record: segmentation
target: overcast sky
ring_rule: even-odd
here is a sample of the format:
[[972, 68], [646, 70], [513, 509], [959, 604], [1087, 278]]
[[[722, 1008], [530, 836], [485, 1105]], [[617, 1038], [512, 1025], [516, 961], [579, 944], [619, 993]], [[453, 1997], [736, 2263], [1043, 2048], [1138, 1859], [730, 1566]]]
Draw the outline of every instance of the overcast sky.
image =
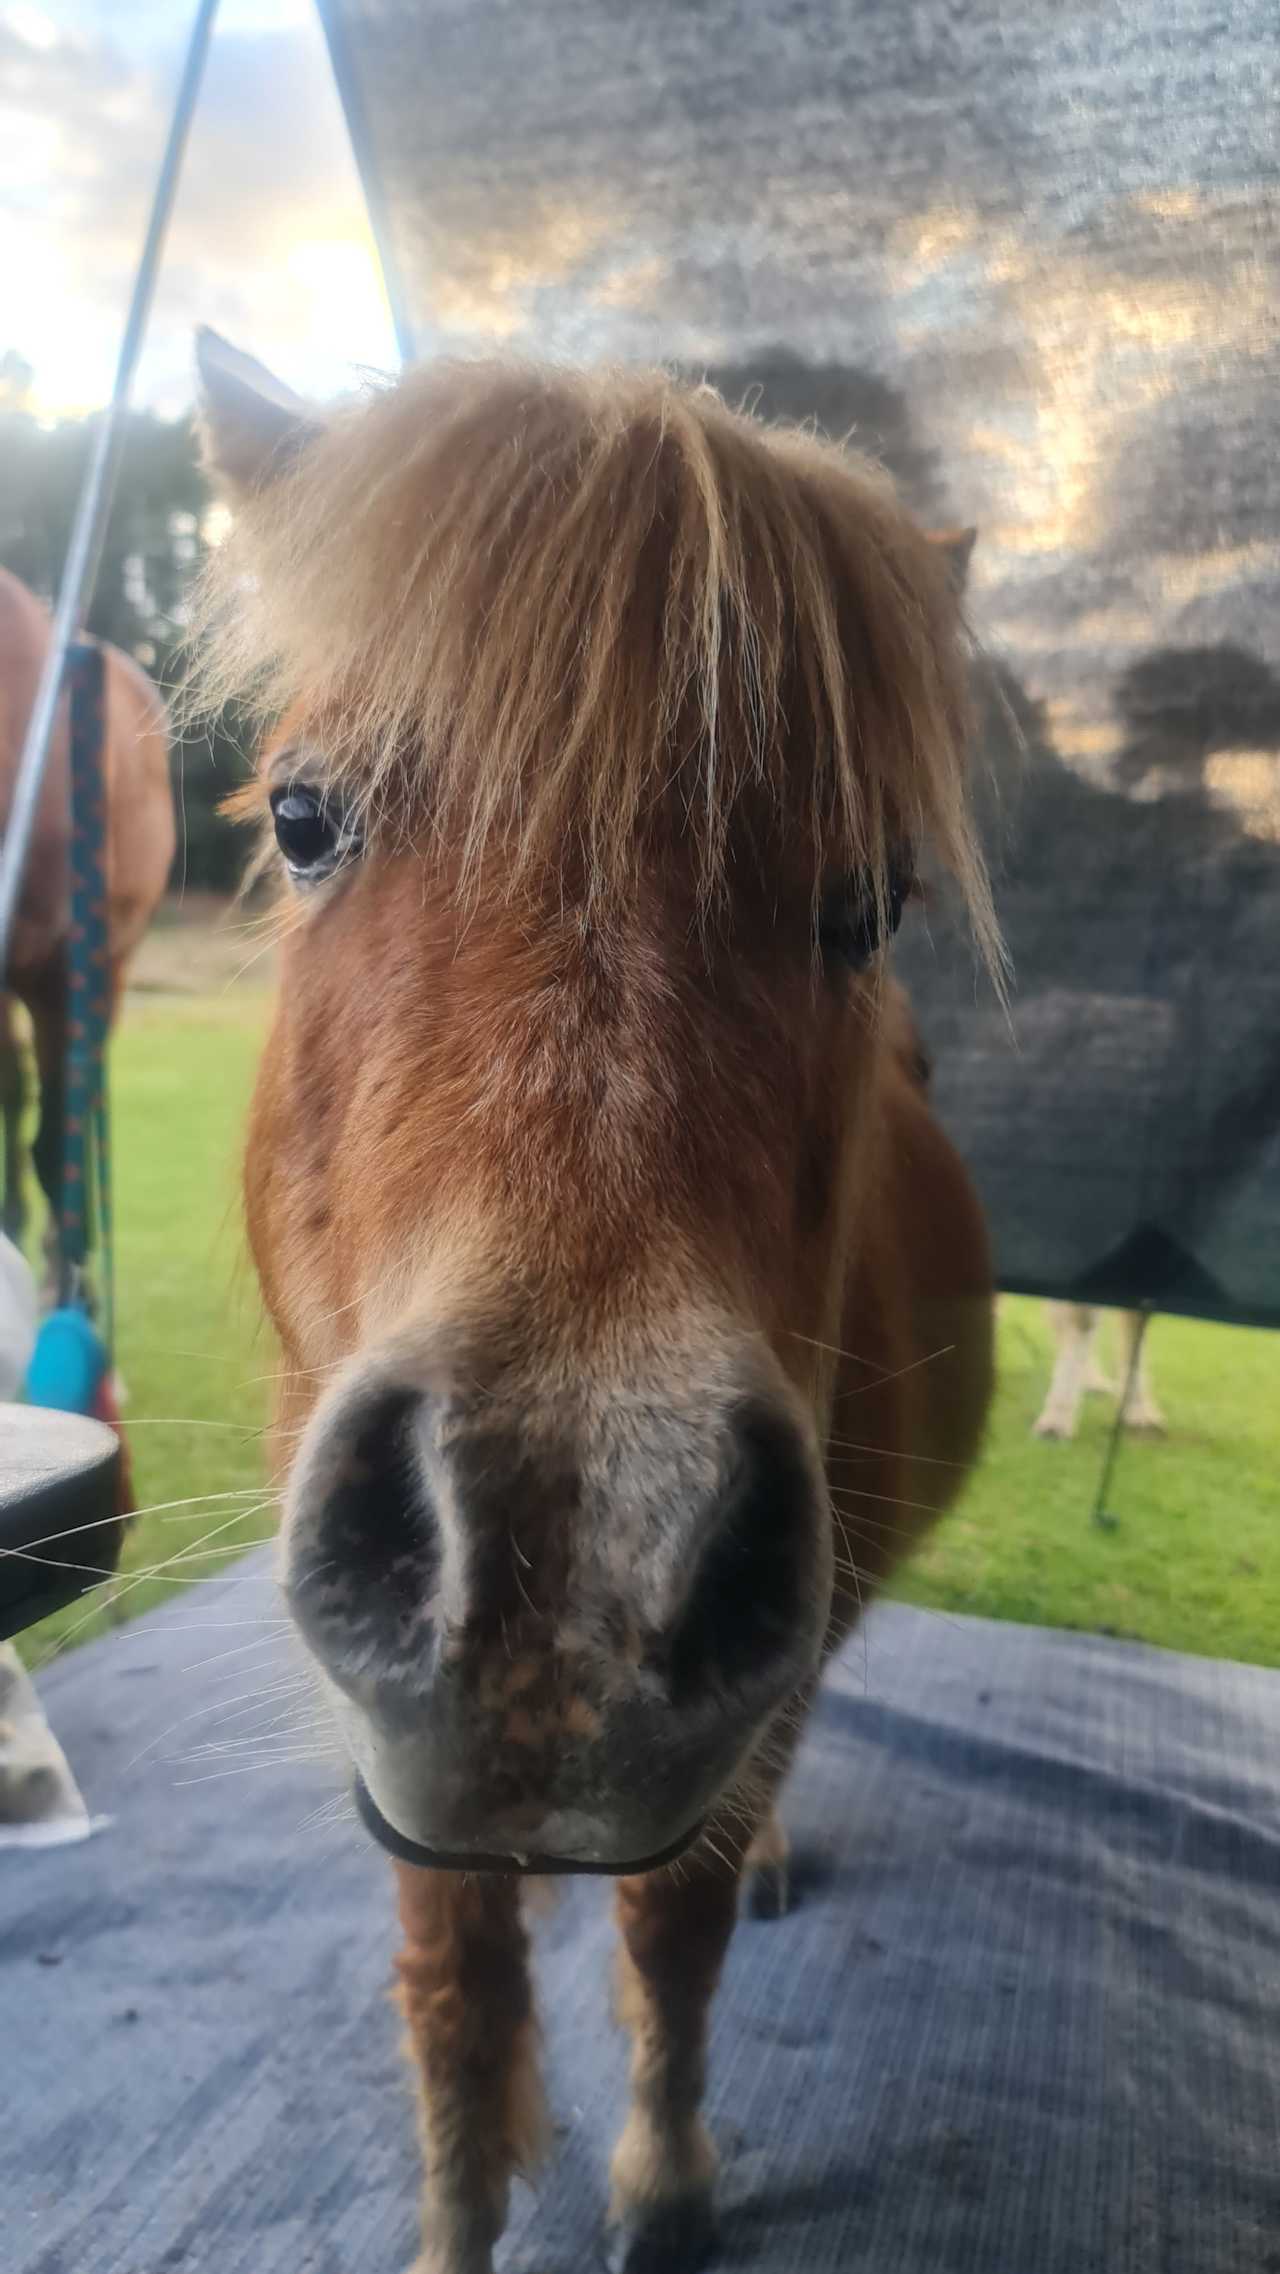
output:
[[[191, 328], [206, 320], [266, 359], [297, 387], [325, 395], [349, 385], [360, 367], [391, 368], [395, 349], [357, 180], [312, 0], [223, 0], [176, 206], [134, 400], [173, 413], [192, 399]], [[193, 8], [186, 0], [0, 0], [0, 352], [13, 348], [34, 367], [37, 407], [50, 416], [101, 403], [107, 392]]]

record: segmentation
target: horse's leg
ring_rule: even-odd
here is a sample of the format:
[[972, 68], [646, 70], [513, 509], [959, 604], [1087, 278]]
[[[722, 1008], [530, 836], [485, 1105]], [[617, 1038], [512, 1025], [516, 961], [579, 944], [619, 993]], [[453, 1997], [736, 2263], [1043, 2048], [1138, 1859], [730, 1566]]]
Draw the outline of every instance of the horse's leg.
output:
[[1074, 1437], [1086, 1378], [1090, 1343], [1096, 1323], [1096, 1313], [1086, 1306], [1052, 1302], [1046, 1306], [1058, 1345], [1053, 1372], [1043, 1409], [1034, 1424], [1034, 1433], [1045, 1437], [1067, 1439]]
[[1155, 1398], [1147, 1368], [1145, 1335], [1146, 1317], [1140, 1312], [1124, 1311], [1119, 1316], [1121, 1371], [1124, 1398], [1122, 1421], [1131, 1429], [1159, 1434], [1167, 1430], [1165, 1418]]
[[409, 2050], [418, 2076], [425, 2175], [423, 2253], [414, 2274], [490, 2274], [493, 2247], [505, 2223], [512, 2171], [531, 2168], [543, 2143], [544, 2118], [536, 2064], [536, 2038], [518, 1879], [509, 1876], [427, 1871], [396, 1865], [405, 1946], [397, 1962]]
[[25, 1194], [25, 1168], [22, 1125], [26, 1099], [25, 1070], [23, 1046], [11, 998], [0, 995], [0, 1115], [3, 1121], [3, 1232], [20, 1246], [26, 1227]]
[[1122, 1384], [1115, 1381], [1103, 1361], [1102, 1352], [1102, 1336], [1103, 1314], [1095, 1309], [1091, 1314], [1092, 1322], [1089, 1338], [1087, 1362], [1083, 1386], [1084, 1394], [1115, 1395]]
[[616, 2227], [610, 2262], [615, 2274], [689, 2274], [704, 2261], [713, 2239], [713, 2190], [717, 2157], [699, 2109], [704, 2091], [709, 2010], [736, 1917], [740, 1871], [746, 1840], [719, 1829], [715, 1835], [717, 1854], [703, 1842], [682, 1865], [618, 1882], [617, 1907], [621, 1936], [619, 2013], [631, 2035], [631, 2107], [612, 2160], [611, 2217]]

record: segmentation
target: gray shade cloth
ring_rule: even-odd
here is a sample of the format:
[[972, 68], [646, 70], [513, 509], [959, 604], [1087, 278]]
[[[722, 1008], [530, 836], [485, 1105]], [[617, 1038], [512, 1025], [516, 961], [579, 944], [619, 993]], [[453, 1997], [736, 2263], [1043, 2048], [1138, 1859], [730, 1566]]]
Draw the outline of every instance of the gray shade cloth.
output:
[[[879, 1606], [832, 1673], [787, 1795], [799, 1902], [788, 1919], [739, 1925], [716, 2015], [708, 2113], [724, 2157], [722, 2266], [786, 2274], [1275, 2274], [1280, 2248], [1280, 1675], [1102, 1641]], [[0, 1991], [5, 2097], [0, 2137], [0, 2264], [15, 2274], [403, 2274], [414, 2253], [416, 2160], [388, 1985], [392, 1946], [388, 1867], [350, 1824], [307, 1826], [336, 1783], [332, 1767], [273, 1757], [297, 1742], [271, 1736], [282, 1694], [245, 1704], [297, 1663], [279, 1630], [221, 1623], [275, 1615], [261, 1562], [54, 1666], [41, 1689], [91, 1803], [116, 1823], [87, 1848], [0, 1858]], [[624, 2050], [608, 2019], [608, 1888], [577, 1882], [538, 1929], [540, 1988], [556, 2146], [535, 2190], [519, 2188], [499, 2264], [510, 2274], [578, 2274], [598, 2266], [607, 2155], [624, 2106]], [[242, 1734], [266, 1737], [262, 1764], [251, 1771], [194, 1749]]]
[[928, 521], [978, 525], [971, 612], [994, 661], [981, 672], [985, 752], [997, 787], [987, 827], [1017, 979], [1013, 1034], [942, 917], [909, 929], [901, 959], [923, 1012], [941, 1107], [979, 1177], [1006, 1287], [1261, 1322], [1280, 1322], [1280, 148], [1280, 14], [1272, 0], [974, 0], [521, 0], [325, 0], [336, 63], [395, 278], [421, 352], [492, 349], [681, 362], [771, 413], [817, 419], [883, 453]]

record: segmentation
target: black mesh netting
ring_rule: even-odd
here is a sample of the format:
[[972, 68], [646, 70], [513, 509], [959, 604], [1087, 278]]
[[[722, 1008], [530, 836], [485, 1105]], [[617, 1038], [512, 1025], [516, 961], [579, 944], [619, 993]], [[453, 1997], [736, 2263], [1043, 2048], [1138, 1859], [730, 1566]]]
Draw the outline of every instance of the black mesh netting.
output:
[[579, 356], [662, 357], [707, 370], [735, 397], [756, 386], [763, 410], [808, 416], [881, 450], [927, 520], [978, 525], [969, 599], [991, 662], [982, 672], [990, 839], [1017, 982], [1011, 1031], [940, 910], [904, 935], [901, 952], [935, 1062], [938, 1102], [980, 1178], [1006, 1286], [1280, 1323], [1280, 143], [1280, 16], [1273, 0], [974, 0], [331, 0], [326, 12], [350, 111], [422, 351], [498, 345]]

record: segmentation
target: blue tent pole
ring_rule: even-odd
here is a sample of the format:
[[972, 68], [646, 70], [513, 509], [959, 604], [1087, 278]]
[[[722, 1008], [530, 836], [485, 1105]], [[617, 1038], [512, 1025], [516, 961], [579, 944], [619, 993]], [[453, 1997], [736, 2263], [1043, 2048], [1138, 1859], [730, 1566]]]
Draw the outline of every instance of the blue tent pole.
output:
[[99, 420], [77, 505], [53, 619], [52, 634], [22, 750], [8, 823], [0, 850], [0, 975], [5, 970], [42, 783], [52, 740], [68, 653], [93, 592], [115, 485], [128, 401], [153, 297], [158, 267], [210, 41], [218, 0], [198, 1], [121, 345], [110, 403]]

